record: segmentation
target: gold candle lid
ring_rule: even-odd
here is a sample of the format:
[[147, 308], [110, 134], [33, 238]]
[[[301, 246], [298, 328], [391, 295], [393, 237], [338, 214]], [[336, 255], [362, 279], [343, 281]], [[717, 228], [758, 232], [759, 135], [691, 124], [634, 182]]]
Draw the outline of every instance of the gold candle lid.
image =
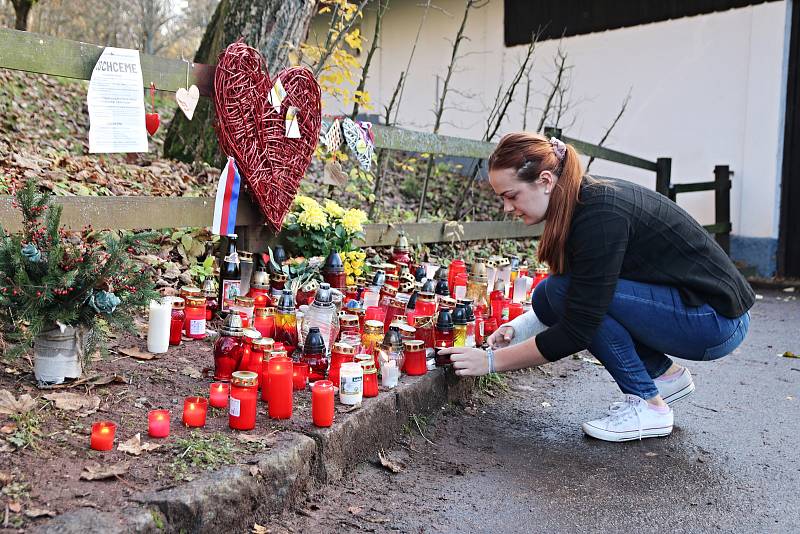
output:
[[186, 303], [191, 307], [200, 307], [205, 306], [206, 302], [206, 298], [202, 296], [186, 296]]
[[274, 346], [274, 339], [270, 338], [261, 337], [253, 341], [253, 345], [257, 347], [266, 352], [271, 352]]
[[179, 297], [173, 297], [171, 303], [172, 301], [172, 309], [184, 309], [185, 305], [185, 301], [183, 298]]
[[425, 344], [422, 340], [412, 339], [404, 339], [402, 343], [403, 343], [403, 350], [416, 351], [421, 350]]
[[389, 297], [393, 298], [395, 297], [397, 293], [397, 289], [392, 286], [388, 285], [384, 285], [381, 289], [381, 293]]
[[359, 327], [359, 319], [357, 315], [352, 315], [348, 314], [340, 317], [340, 327]]
[[283, 274], [271, 274], [270, 277], [271, 282], [286, 282], [287, 280], [287, 275]]
[[234, 300], [235, 304], [240, 306], [247, 307], [253, 307], [254, 305], [254, 299], [250, 297], [242, 296], [237, 296]]
[[383, 334], [384, 326], [383, 322], [376, 320], [366, 320], [364, 327], [364, 334], [374, 334], [378, 333]]
[[193, 286], [182, 286], [180, 289], [180, 297], [195, 296], [199, 296], [203, 293], [200, 288]]
[[275, 307], [257, 307], [254, 311], [254, 315], [259, 318], [263, 318], [275, 315]]
[[431, 326], [433, 320], [433, 316], [414, 316], [415, 326], [416, 328]]
[[251, 252], [245, 251], [238, 251], [239, 260], [252, 263], [253, 261], [253, 255]]
[[446, 309], [454, 309], [456, 306], [457, 302], [455, 299], [448, 297], [442, 297], [440, 300], [440, 307]]
[[231, 384], [235, 386], [244, 387], [255, 387], [258, 383], [258, 374], [254, 372], [248, 371], [237, 371], [232, 373], [231, 377]]
[[333, 344], [333, 351], [341, 354], [354, 355], [356, 351], [356, 348], [349, 344], [344, 342], [338, 342]]

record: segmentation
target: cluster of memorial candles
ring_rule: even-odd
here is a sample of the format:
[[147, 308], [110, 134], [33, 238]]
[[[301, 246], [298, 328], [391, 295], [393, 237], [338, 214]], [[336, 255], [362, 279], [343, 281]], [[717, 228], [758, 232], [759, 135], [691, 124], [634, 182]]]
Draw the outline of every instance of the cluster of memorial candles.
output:
[[[311, 388], [311, 422], [321, 428], [333, 424], [335, 394], [342, 404], [353, 405], [378, 395], [378, 372], [385, 389], [395, 387], [402, 372], [411, 376], [423, 375], [431, 368], [450, 364], [448, 357], [438, 355], [438, 348], [456, 346], [480, 346], [496, 328], [527, 310], [531, 289], [548, 274], [543, 268], [528, 276], [528, 266], [519, 264], [519, 259], [494, 257], [473, 263], [468, 273], [465, 262], [453, 259], [446, 268], [432, 263], [413, 264], [406, 237], [401, 235], [388, 263], [376, 265], [371, 284], [360, 278], [355, 286], [346, 286], [342, 260], [336, 252], [327, 257], [322, 273], [323, 283], [315, 283], [294, 293], [285, 288], [286, 276], [263, 267], [253, 271], [251, 254], [236, 250], [236, 236], [230, 237], [218, 289], [210, 277], [202, 289], [183, 287], [180, 296], [151, 303], [148, 351], [165, 353], [167, 344], [180, 345], [182, 334], [193, 339], [206, 338], [206, 322], [218, 312], [226, 318], [214, 347], [214, 382], [210, 384], [208, 397], [185, 397], [181, 421], [185, 427], [205, 427], [209, 406], [228, 410], [230, 428], [238, 430], [254, 429], [259, 398], [267, 404], [270, 419], [291, 419], [294, 392]], [[117, 425], [110, 420], [93, 423], [90, 444], [93, 450], [112, 450]], [[171, 417], [168, 409], [153, 409], [148, 414], [148, 436], [165, 439], [170, 434]], [[279, 249], [275, 259], [281, 261]]]

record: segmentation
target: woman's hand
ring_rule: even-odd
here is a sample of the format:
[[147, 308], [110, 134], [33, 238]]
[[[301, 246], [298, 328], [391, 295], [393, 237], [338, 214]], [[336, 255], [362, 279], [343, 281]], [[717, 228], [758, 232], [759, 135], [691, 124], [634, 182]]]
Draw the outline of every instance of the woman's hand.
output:
[[503, 325], [493, 332], [486, 341], [491, 347], [496, 349], [508, 346], [515, 336], [514, 328], [508, 325]]
[[453, 366], [457, 375], [462, 376], [481, 376], [489, 373], [489, 363], [486, 351], [477, 348], [461, 347], [453, 347], [439, 349], [440, 354], [450, 355]]

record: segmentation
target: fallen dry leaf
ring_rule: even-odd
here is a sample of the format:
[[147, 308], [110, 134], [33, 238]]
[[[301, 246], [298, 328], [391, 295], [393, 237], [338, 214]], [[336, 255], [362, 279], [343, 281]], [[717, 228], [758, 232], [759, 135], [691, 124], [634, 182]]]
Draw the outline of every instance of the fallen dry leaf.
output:
[[132, 346], [130, 347], [122, 348], [116, 350], [121, 354], [125, 355], [138, 360], [151, 360], [156, 358], [156, 355], [148, 352], [142, 351], [137, 347]]
[[53, 401], [57, 409], [72, 411], [78, 411], [78, 417], [84, 417], [90, 415], [98, 410], [100, 403], [100, 397], [93, 395], [85, 395], [77, 393], [65, 392], [58, 392], [44, 395], [45, 399]]
[[382, 466], [394, 473], [398, 473], [402, 471], [403, 467], [398, 464], [390, 459], [384, 450], [378, 451], [378, 457]]
[[782, 354], [783, 357], [790, 358], [800, 359], [800, 355], [794, 353], [790, 351], [787, 351]]
[[649, 457], [654, 457], [658, 456], [658, 453], [652, 452], [648, 452], [644, 454], [646, 455], [644, 456]]
[[97, 462], [91, 462], [84, 467], [80, 475], [80, 479], [85, 480], [99, 480], [119, 476], [127, 473], [129, 465], [128, 462], [123, 462], [113, 465], [102, 465]]
[[143, 452], [155, 450], [161, 445], [153, 443], [142, 443], [140, 433], [138, 433], [126, 441], [119, 444], [118, 449], [119, 451], [128, 453], [133, 455], [138, 456]]
[[22, 509], [22, 507], [20, 503], [16, 501], [13, 501], [8, 503], [8, 507], [11, 512], [15, 513], [19, 513]]
[[336, 410], [340, 413], [348, 413], [353, 412], [359, 410], [362, 406], [361, 402], [353, 405], [337, 405]]
[[21, 395], [18, 400], [9, 390], [0, 390], [0, 414], [11, 415], [24, 414], [32, 410], [36, 407], [36, 401], [28, 394]]
[[8, 473], [0, 471], [0, 487], [4, 486], [11, 482], [14, 479], [15, 475], [13, 474]]
[[271, 532], [269, 529], [255, 522], [251, 531], [252, 534], [267, 534]]
[[277, 432], [273, 432], [269, 434], [237, 434], [237, 439], [244, 443], [259, 443], [265, 446], [270, 446], [274, 445], [277, 440], [276, 433]]
[[790, 292], [795, 292], [795, 287], [787, 287], [783, 289], [783, 292], [792, 293]]
[[362, 507], [358, 506], [352, 506], [348, 508], [348, 512], [352, 514], [353, 515], [357, 515], [361, 514], [362, 510]]
[[203, 376], [201, 371], [191, 366], [187, 366], [180, 370], [182, 375], [189, 376], [190, 378], [199, 379], [203, 377]]
[[14, 423], [10, 423], [0, 427], [0, 433], [7, 434], [13, 434], [17, 429], [17, 425]]
[[7, 441], [3, 440], [1, 441], [0, 442], [0, 453], [12, 452], [16, 450], [15, 447], [11, 446]]
[[36, 508], [32, 508], [25, 511], [25, 515], [30, 518], [37, 518], [46, 516], [49, 517], [55, 517], [56, 513], [52, 511], [43, 509]]

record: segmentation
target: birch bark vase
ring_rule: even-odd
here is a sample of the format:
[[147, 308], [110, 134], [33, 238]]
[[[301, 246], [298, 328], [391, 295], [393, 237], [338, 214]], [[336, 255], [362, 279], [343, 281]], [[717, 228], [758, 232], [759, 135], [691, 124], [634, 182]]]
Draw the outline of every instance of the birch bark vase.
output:
[[85, 329], [77, 328], [71, 326], [57, 327], [44, 331], [34, 338], [34, 374], [39, 386], [59, 384], [63, 383], [65, 379], [76, 379], [82, 376], [82, 357], [84, 353], [86, 340]]

